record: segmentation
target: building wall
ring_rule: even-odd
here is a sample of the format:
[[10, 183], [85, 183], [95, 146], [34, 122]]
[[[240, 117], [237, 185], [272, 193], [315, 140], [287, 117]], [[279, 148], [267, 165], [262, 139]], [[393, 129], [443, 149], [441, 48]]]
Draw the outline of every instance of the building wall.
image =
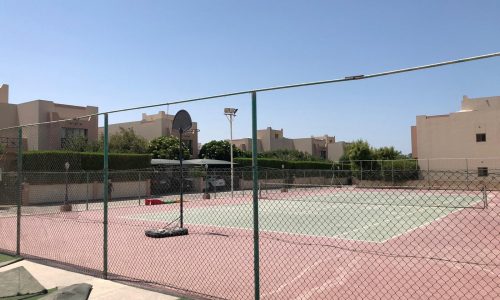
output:
[[415, 126], [411, 126], [411, 138], [412, 158], [418, 158], [417, 136], [417, 127]]
[[[252, 139], [250, 138], [245, 138], [241, 139], [233, 140], [233, 145], [234, 145], [238, 148], [244, 151], [252, 151]], [[262, 145], [261, 140], [257, 140], [257, 152], [263, 152], [263, 149]]]
[[348, 143], [342, 141], [340, 142], [336, 142], [328, 144], [328, 159], [334, 161], [339, 161], [340, 157], [345, 153]]
[[[431, 160], [430, 169], [445, 169], [458, 170], [464, 168], [465, 157], [475, 164], [467, 167], [474, 168], [481, 166], [500, 168], [492, 159], [500, 157], [500, 97], [491, 97], [472, 99], [464, 97], [461, 111], [447, 115], [433, 116], [417, 116], [415, 134], [412, 134], [412, 145], [416, 144], [416, 154], [420, 160]], [[486, 133], [486, 142], [476, 142], [476, 134]], [[442, 159], [443, 163], [437, 163], [438, 159]]]
[[[98, 136], [97, 132], [98, 122], [98, 118], [94, 117], [90, 119], [83, 119], [67, 121], [60, 123], [47, 124], [36, 126], [26, 128], [23, 132], [23, 137], [28, 138], [28, 150], [56, 150], [61, 149], [62, 128], [78, 128], [87, 129], [87, 139], [90, 141], [96, 141]], [[98, 112], [98, 108], [90, 106], [86, 107], [58, 104], [51, 101], [41, 100], [36, 100], [17, 105], [18, 109], [19, 124], [27, 124], [45, 122], [74, 118], [80, 116], [94, 114]]]
[[3, 85], [0, 85], [0, 104], [6, 104], [8, 103], [9, 95], [9, 86], [5, 84], [1, 84]]
[[[179, 135], [178, 131], [172, 129], [172, 127], [174, 116], [169, 115], [162, 111], [157, 114], [149, 115], [142, 113], [142, 121], [126, 122], [125, 123], [109, 124], [108, 131], [110, 136], [120, 132], [120, 128], [129, 129], [129, 128], [133, 129], [135, 133], [149, 141], [162, 136], [170, 136], [172, 135], [178, 137]], [[198, 143], [198, 130], [197, 123], [193, 122], [191, 130], [189, 132], [183, 133], [183, 139], [186, 143], [191, 144], [192, 152], [192, 157], [198, 157], [199, 150]], [[101, 126], [98, 133], [103, 134], [103, 128]]]
[[[285, 138], [284, 135], [283, 129], [277, 130], [268, 127], [265, 129], [257, 131], [258, 145], [258, 152], [264, 152], [278, 150], [298, 150], [319, 158], [323, 157], [329, 160], [331, 155], [329, 153], [330, 145], [335, 145], [335, 137], [326, 135], [317, 137], [299, 138], [295, 139]], [[237, 147], [243, 150], [251, 150], [251, 139], [239, 139], [233, 140], [233, 144]], [[340, 156], [344, 153], [345, 147], [335, 147], [331, 148], [341, 154], [333, 154], [333, 157]]]

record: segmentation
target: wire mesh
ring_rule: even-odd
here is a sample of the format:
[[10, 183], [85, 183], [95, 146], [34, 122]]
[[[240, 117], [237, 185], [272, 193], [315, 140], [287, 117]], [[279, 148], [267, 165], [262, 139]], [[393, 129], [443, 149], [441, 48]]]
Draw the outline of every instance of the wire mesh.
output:
[[[176, 164], [151, 167], [149, 155], [102, 154], [110, 142], [100, 137], [96, 117], [86, 120], [76, 119], [0, 131], [0, 143], [5, 145], [0, 158], [1, 175], [0, 196], [0, 251], [18, 252], [25, 257], [70, 267], [86, 273], [146, 286], [151, 286], [195, 298], [226, 299], [278, 299], [498, 299], [500, 282], [499, 170], [495, 162], [457, 159], [453, 160], [347, 161], [332, 163], [331, 170], [261, 168], [255, 177], [252, 168], [237, 168], [232, 176], [229, 167], [209, 167], [203, 164], [180, 167]], [[146, 138], [177, 135], [170, 125], [171, 116], [159, 113], [160, 118], [146, 116], [136, 127], [145, 137], [155, 130], [139, 127], [157, 123], [158, 134]], [[182, 219], [189, 235], [157, 239], [145, 236], [145, 230], [179, 228]], [[197, 134], [194, 130], [184, 140], [190, 155], [197, 156]], [[254, 224], [254, 179], [258, 182], [258, 223]], [[112, 136], [124, 125], [112, 124], [108, 127]], [[158, 158], [173, 159], [165, 152], [157, 151]], [[127, 150], [142, 152], [139, 143]], [[255, 244], [261, 256], [256, 260]], [[261, 227], [255, 236], [255, 224]], [[109, 162], [109, 171], [103, 164]]]

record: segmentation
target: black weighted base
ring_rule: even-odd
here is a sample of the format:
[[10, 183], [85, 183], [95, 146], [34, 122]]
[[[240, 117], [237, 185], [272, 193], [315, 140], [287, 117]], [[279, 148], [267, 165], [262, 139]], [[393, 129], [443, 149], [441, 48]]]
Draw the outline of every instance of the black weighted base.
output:
[[178, 236], [188, 235], [188, 229], [186, 228], [173, 228], [169, 229], [154, 229], [146, 230], [144, 234], [148, 237], [155, 238], [162, 238]]

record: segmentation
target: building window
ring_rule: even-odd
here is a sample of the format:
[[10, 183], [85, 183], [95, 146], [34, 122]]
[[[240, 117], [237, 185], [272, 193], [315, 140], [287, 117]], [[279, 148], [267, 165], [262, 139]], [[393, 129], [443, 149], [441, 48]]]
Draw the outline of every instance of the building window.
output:
[[488, 176], [488, 168], [486, 167], [478, 167], [478, 177], [484, 177]]
[[277, 133], [275, 133], [275, 139], [278, 139], [279, 138], [279, 134]]
[[88, 129], [80, 128], [63, 128], [65, 127], [61, 128], [61, 148], [65, 148], [66, 147], [68, 142], [77, 137], [82, 137], [86, 139], [87, 139], [88, 135]]
[[325, 150], [322, 150], [321, 149], [320, 154], [321, 159], [326, 159], [326, 156], [327, 154]]
[[484, 133], [480, 133], [476, 134], [476, 142], [486, 142], [486, 134]]

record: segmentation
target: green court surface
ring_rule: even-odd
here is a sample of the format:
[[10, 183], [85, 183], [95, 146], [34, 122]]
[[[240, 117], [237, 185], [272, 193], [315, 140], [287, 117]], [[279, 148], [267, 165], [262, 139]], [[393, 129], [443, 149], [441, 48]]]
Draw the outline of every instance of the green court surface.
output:
[[8, 255], [0, 253], [0, 267], [11, 264], [20, 260], [22, 260], [22, 258], [20, 257]]
[[16, 259], [16, 257], [0, 253], [0, 264]]
[[[325, 200], [333, 198], [330, 196], [308, 196], [307, 201], [290, 198], [285, 200], [259, 200], [259, 227], [261, 231], [278, 232], [311, 236], [334, 237], [351, 240], [375, 242], [382, 242], [403, 234], [425, 224], [428, 224], [463, 208], [455, 206], [433, 206], [405, 205], [386, 205], [395, 199], [389, 197], [380, 201], [388, 203], [361, 204], [357, 203], [339, 203]], [[184, 215], [184, 221], [187, 225], [191, 224], [206, 225], [226, 228], [253, 229], [252, 203], [239, 204], [186, 208]], [[179, 211], [162, 211], [153, 213], [129, 215], [125, 218], [138, 220], [171, 222], [179, 216]], [[465, 197], [468, 202], [468, 207], [472, 207], [481, 200], [476, 197]], [[362, 198], [358, 195], [354, 198], [359, 202]], [[441, 203], [449, 203], [445, 198]], [[456, 194], [453, 199], [457, 200]], [[343, 200], [347, 199], [343, 196]]]

